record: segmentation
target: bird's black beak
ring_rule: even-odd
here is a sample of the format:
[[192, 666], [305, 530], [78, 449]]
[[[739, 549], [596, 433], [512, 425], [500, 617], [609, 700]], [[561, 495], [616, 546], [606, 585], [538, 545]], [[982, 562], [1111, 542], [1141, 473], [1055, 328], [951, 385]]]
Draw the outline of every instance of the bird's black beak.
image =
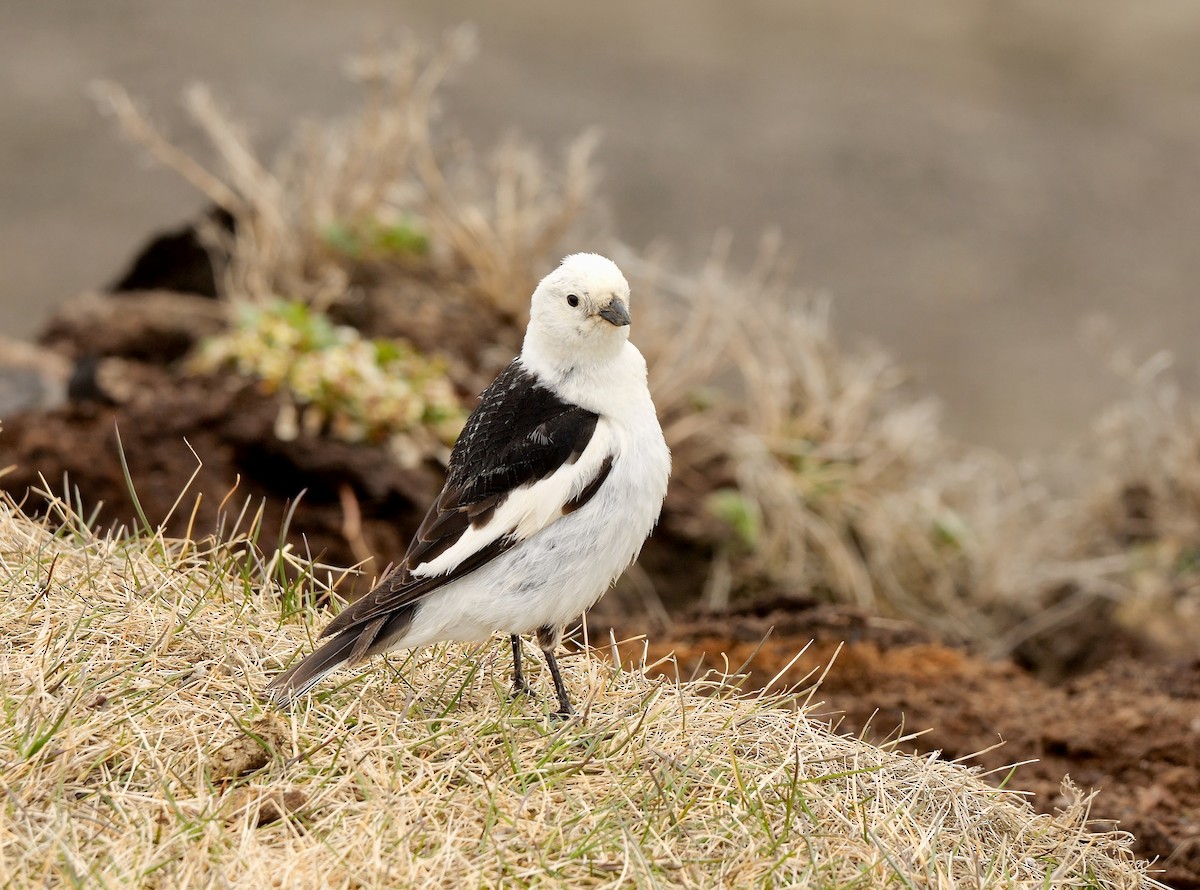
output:
[[620, 299], [614, 297], [611, 301], [608, 306], [598, 312], [599, 316], [615, 326], [625, 326], [630, 324], [631, 320], [625, 305]]

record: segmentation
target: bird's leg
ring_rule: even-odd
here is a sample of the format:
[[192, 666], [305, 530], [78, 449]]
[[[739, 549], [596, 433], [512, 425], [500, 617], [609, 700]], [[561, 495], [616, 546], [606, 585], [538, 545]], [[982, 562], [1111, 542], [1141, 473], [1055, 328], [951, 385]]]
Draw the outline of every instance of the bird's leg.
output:
[[521, 640], [518, 634], [510, 635], [513, 657], [513, 697], [531, 694], [531, 689], [524, 676], [522, 665]]
[[538, 629], [537, 636], [539, 645], [543, 652], [552, 677], [559, 703], [559, 708], [554, 715], [560, 718], [568, 718], [574, 713], [565, 684], [562, 678], [554, 652], [555, 648], [561, 640], [562, 629], [546, 626]]
[[552, 676], [559, 702], [559, 709], [555, 712], [555, 716], [565, 719], [573, 715], [574, 711], [572, 706], [554, 654], [552, 649], [544, 649], [543, 651]]

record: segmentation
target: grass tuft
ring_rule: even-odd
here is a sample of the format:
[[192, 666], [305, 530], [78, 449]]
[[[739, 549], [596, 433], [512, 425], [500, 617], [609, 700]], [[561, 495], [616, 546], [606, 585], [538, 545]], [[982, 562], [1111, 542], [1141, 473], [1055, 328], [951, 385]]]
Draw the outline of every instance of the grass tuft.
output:
[[[695, 276], [667, 275], [659, 263], [630, 259], [637, 294], [649, 309], [649, 333], [639, 335], [650, 364], [653, 392], [675, 460], [673, 487], [710, 494], [702, 503], [741, 546], [734, 551], [721, 543], [719, 553], [738, 559], [736, 575], [759, 573], [790, 589], [808, 590], [884, 613], [916, 619], [955, 637], [986, 640], [996, 635], [995, 617], [984, 608], [992, 600], [1029, 601], [1030, 553], [1013, 543], [1025, 539], [1041, 496], [995, 455], [955, 443], [942, 431], [935, 402], [911, 394], [905, 371], [877, 349], [844, 347], [832, 331], [830, 302], [792, 287], [776, 243], [765, 240], [760, 258], [746, 275], [731, 274], [725, 257], [729, 244], [718, 242], [709, 265]], [[710, 590], [710, 605], [722, 605], [730, 592]]]
[[1161, 353], [1139, 363], [1115, 356], [1114, 369], [1127, 384], [1127, 396], [1099, 416], [1081, 464], [1088, 472], [1081, 483], [1078, 508], [1065, 516], [1061, 524], [1062, 547], [1103, 570], [1079, 576], [1076, 586], [1094, 601], [1111, 604], [1120, 625], [1140, 630], [1154, 647], [1186, 658], [1194, 652], [1200, 617], [1200, 402], [1187, 398], [1169, 372], [1172, 357]]
[[459, 140], [451, 151], [436, 129], [436, 93], [452, 71], [475, 51], [471, 30], [458, 29], [433, 53], [423, 53], [413, 40], [402, 41], [394, 50], [355, 60], [348, 73], [362, 85], [362, 103], [335, 126], [301, 127], [273, 164], [260, 160], [246, 136], [202, 85], [190, 89], [185, 100], [187, 110], [210, 144], [212, 161], [207, 165], [174, 146], [119, 85], [103, 81], [92, 88], [101, 108], [116, 119], [125, 133], [233, 218], [234, 234], [209, 225], [202, 233], [217, 254], [229, 260], [220, 284], [225, 298], [234, 301], [265, 302], [280, 296], [324, 309], [353, 295], [358, 271], [365, 264], [389, 264], [441, 280], [469, 281], [478, 296], [513, 319], [526, 317], [528, 295], [543, 272], [544, 258], [568, 235], [591, 197], [595, 179], [590, 160], [595, 138], [585, 135], [568, 148], [561, 173], [551, 173], [536, 150], [512, 138], [480, 160]]
[[[279, 886], [826, 886], [1135, 887], [1149, 884], [1121, 834], [1088, 832], [1084, 799], [1056, 817], [1036, 815], [1021, 797], [986, 786], [971, 770], [930, 757], [906, 756], [832, 733], [792, 697], [734, 695], [735, 679], [716, 675], [676, 686], [582, 652], [564, 659], [564, 672], [587, 716], [565, 723], [549, 720], [550, 699], [509, 701], [506, 646], [436, 646], [378, 661], [281, 713], [265, 710], [256, 695], [296, 648], [309, 644], [315, 616], [281, 618], [276, 562], [254, 549], [252, 527], [236, 540], [204, 545], [136, 535], [85, 536], [76, 522], [67, 536], [0, 503], [0, 580], [6, 644], [0, 652], [0, 870], [11, 888], [37, 885], [187, 887], [220, 884]], [[324, 569], [296, 562], [290, 585], [317, 588]]]

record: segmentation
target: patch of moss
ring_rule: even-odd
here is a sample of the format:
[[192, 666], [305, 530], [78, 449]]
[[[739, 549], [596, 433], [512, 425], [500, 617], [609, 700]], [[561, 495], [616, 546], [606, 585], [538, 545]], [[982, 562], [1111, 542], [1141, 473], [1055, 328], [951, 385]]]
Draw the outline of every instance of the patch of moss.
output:
[[757, 548], [761, 533], [761, 516], [756, 504], [739, 491], [731, 488], [722, 488], [711, 493], [706, 500], [706, 506], [710, 513], [727, 524], [735, 534], [737, 538], [748, 550], [753, 551]]
[[414, 256], [423, 257], [429, 253], [429, 236], [423, 223], [415, 217], [406, 217], [390, 222], [375, 220], [354, 224], [338, 221], [327, 225], [322, 233], [325, 244], [334, 251], [356, 261]]
[[275, 431], [283, 438], [326, 432], [347, 442], [382, 441], [392, 436], [427, 430], [445, 444], [453, 443], [467, 416], [446, 373], [445, 362], [423, 355], [404, 340], [367, 338], [351, 327], [335, 325], [325, 314], [296, 301], [276, 300], [266, 304], [240, 306], [232, 328], [203, 342], [190, 367], [200, 373], [226, 368], [263, 381], [267, 388], [287, 396]]

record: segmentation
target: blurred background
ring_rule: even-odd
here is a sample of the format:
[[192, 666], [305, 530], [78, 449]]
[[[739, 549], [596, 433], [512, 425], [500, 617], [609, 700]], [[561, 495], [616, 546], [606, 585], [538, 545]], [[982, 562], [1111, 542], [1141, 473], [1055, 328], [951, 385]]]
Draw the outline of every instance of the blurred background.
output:
[[88, 98], [88, 82], [103, 77], [122, 83], [181, 146], [205, 156], [202, 141], [179, 107], [181, 91], [202, 80], [268, 155], [301, 117], [335, 118], [356, 93], [342, 75], [345, 58], [408, 29], [431, 46], [454, 24], [476, 22], [481, 52], [445, 92], [448, 124], [484, 147], [516, 129], [556, 155], [580, 130], [599, 126], [603, 194], [615, 233], [636, 249], [667, 241], [684, 263], [701, 262], [719, 228], [735, 234], [735, 263], [750, 263], [762, 231], [777, 226], [801, 285], [833, 296], [837, 323], [845, 338], [876, 340], [916, 372], [919, 387], [942, 398], [951, 432], [1018, 456], [1071, 442], [1122, 389], [1101, 348], [1084, 334], [1089, 319], [1104, 317], [1135, 356], [1171, 348], [1183, 383], [1196, 391], [1200, 264], [1200, 5], [1186, 0], [1077, 0], [1070, 2], [933, 0], [872, 5], [784, 0], [672, 0], [571, 6], [539, 0], [521, 3], [262, 0], [253, 4], [142, 0], [3, 2], [0, 29], [0, 333], [31, 337], [57, 302], [112, 280], [151, 233], [183, 223], [203, 205], [200, 196], [123, 140]]

